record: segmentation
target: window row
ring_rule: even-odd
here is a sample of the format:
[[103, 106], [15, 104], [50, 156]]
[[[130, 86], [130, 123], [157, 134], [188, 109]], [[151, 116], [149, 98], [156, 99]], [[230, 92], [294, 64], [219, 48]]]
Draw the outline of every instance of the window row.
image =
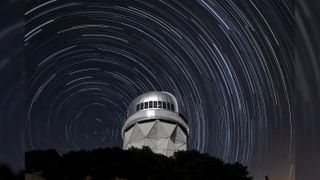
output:
[[148, 101], [150, 102], [146, 102], [138, 104], [137, 103], [136, 110], [136, 111], [143, 110], [141, 109], [156, 108], [160, 108], [169, 110], [174, 111], [174, 104], [168, 102], [160, 101]]

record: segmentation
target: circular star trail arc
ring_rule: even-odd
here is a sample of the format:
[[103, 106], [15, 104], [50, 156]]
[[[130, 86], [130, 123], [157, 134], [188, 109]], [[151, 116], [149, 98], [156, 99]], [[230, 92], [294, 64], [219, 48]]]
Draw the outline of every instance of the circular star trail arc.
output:
[[27, 149], [38, 149], [55, 148], [61, 152], [102, 147], [121, 146], [120, 130], [125, 118], [125, 111], [130, 101], [143, 92], [157, 90], [164, 90], [172, 93], [178, 98], [190, 127], [189, 148], [207, 152], [229, 162], [239, 161], [247, 165], [252, 175], [260, 178], [267, 174], [288, 179], [292, 174], [293, 163], [292, 156], [292, 93], [294, 73], [293, 60], [293, 2], [287, 1], [268, 2], [246, 1], [211, 1], [205, 0], [188, 2], [180, 1], [61, 1], [51, 0], [42, 3], [27, 1], [25, 43], [27, 50]]

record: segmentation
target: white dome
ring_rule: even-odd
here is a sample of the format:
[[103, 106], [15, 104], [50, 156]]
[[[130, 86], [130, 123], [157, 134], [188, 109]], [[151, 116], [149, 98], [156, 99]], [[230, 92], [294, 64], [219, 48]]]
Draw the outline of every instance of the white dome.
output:
[[[128, 108], [127, 113], [127, 117], [131, 116], [132, 115], [138, 111], [144, 109], [154, 108], [155, 109], [165, 109], [173, 111], [177, 113], [179, 113], [179, 110], [177, 101], [175, 97], [170, 93], [163, 91], [151, 91], [153, 92], [148, 92], [140, 95], [131, 102]], [[160, 102], [164, 104], [160, 106], [158, 105], [158, 102]], [[143, 107], [139, 107], [139, 105], [143, 105]], [[144, 106], [145, 103], [147, 103], [147, 106]], [[151, 106], [149, 106], [149, 102], [150, 102]]]

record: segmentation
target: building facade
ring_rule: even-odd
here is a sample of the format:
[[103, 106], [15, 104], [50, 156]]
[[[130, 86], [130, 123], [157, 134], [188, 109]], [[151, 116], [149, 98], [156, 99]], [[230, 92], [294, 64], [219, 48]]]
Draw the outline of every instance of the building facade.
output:
[[123, 149], [128, 149], [131, 147], [141, 148], [144, 146], [148, 146], [153, 152], [163, 154], [167, 156], [172, 156], [175, 151], [183, 150], [187, 150], [187, 139], [189, 131], [189, 128], [184, 118], [179, 112], [179, 107], [176, 98], [170, 93], [163, 91], [154, 91], [145, 93], [137, 97], [129, 106], [127, 111], [126, 120], [122, 128], [123, 145]]

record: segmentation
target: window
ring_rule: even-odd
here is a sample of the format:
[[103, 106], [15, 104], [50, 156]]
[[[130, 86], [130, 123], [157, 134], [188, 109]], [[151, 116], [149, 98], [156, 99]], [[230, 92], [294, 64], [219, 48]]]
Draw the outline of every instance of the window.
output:
[[166, 109], [171, 111], [175, 111], [175, 109], [174, 104], [168, 102], [158, 101], [148, 101], [150, 102], [146, 102], [137, 104], [136, 109], [136, 111], [143, 110], [141, 109], [156, 108], [161, 108]]
[[154, 101], [154, 108], [157, 108], [157, 101]]
[[167, 102], [163, 102], [163, 109], [167, 109]]

